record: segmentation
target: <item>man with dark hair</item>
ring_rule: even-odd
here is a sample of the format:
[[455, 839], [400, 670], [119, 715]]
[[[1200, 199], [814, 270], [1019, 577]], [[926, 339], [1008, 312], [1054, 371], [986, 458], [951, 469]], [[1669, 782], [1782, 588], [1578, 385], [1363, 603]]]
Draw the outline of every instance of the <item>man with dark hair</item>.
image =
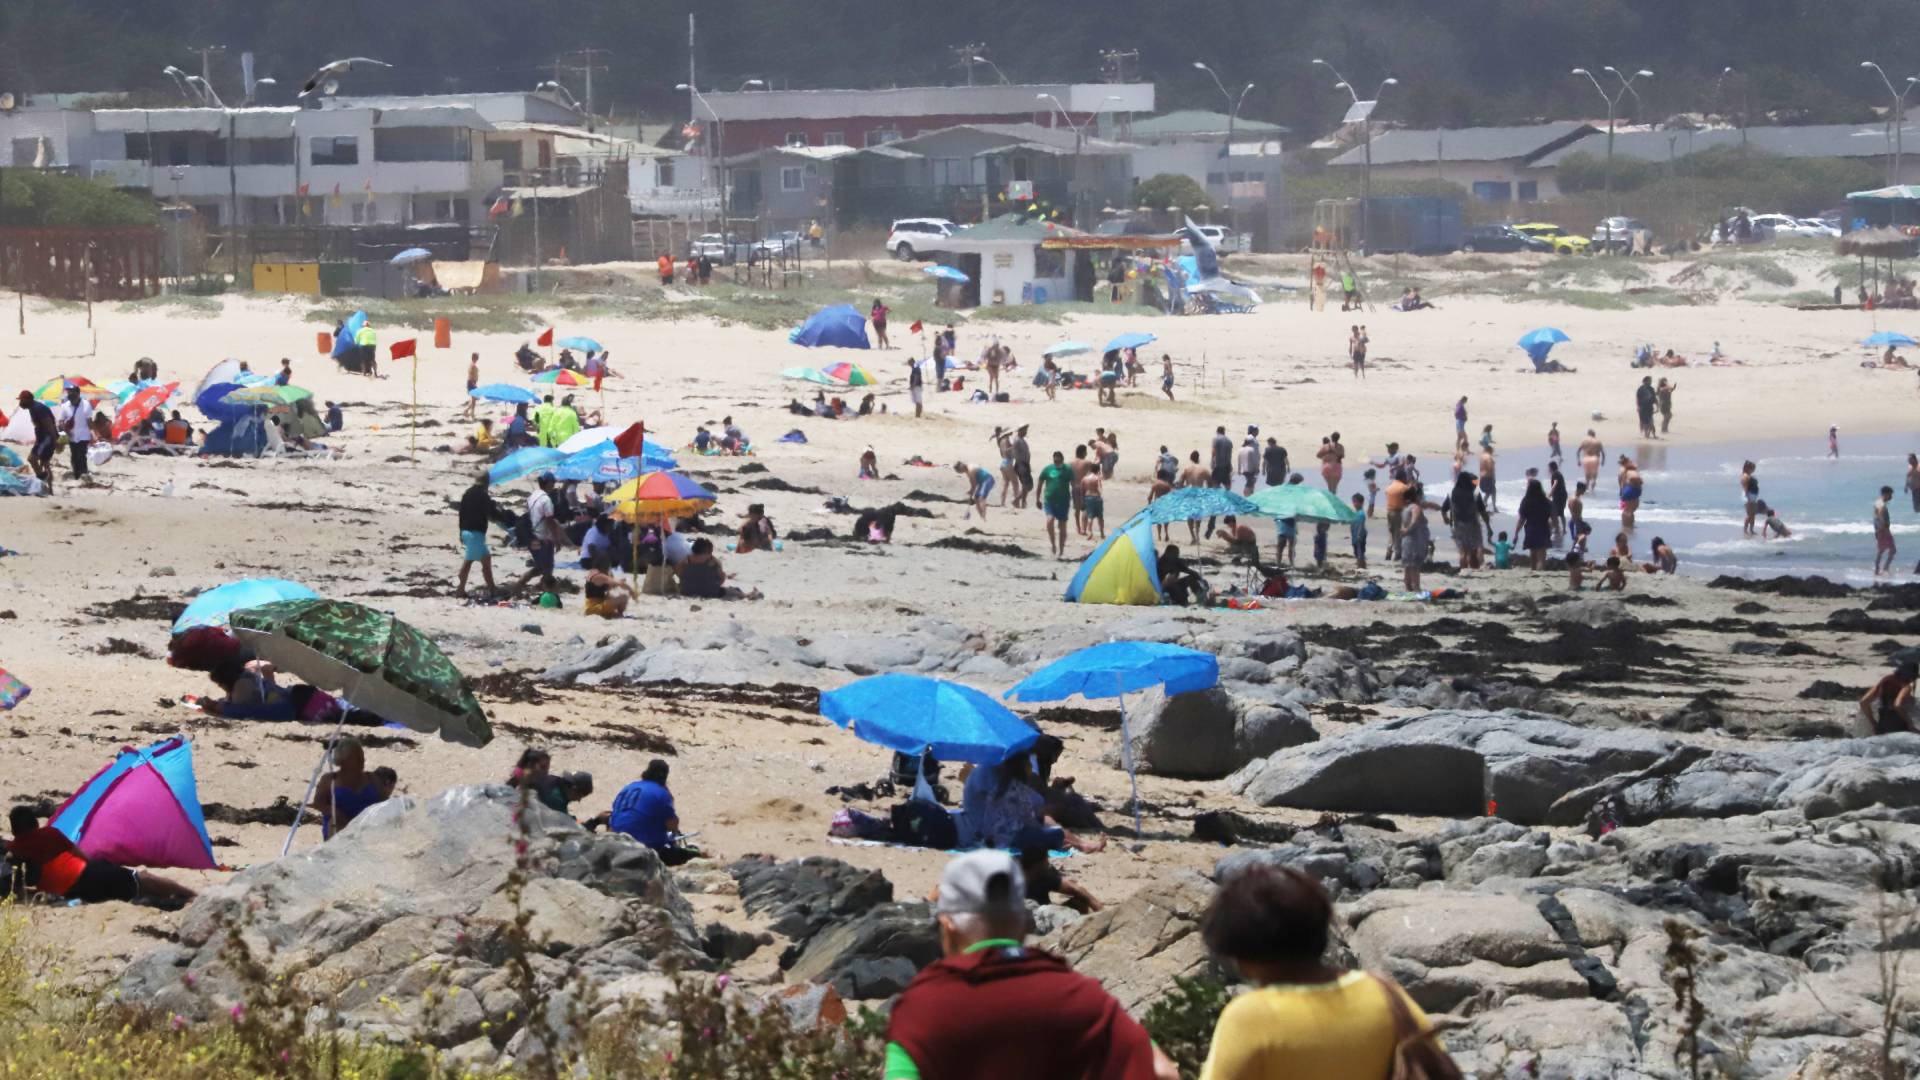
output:
[[1062, 959], [1021, 945], [1030, 925], [1023, 874], [1011, 855], [1000, 850], [979, 850], [952, 860], [944, 870], [935, 906], [943, 958], [920, 971], [890, 1012], [884, 1080], [934, 1080], [991, 1076], [999, 1080], [1141, 1080], [1178, 1077], [1177, 1069], [1152, 1044], [1145, 1030], [1093, 979], [1074, 973]]
[[39, 478], [51, 494], [53, 476], [51, 462], [57, 448], [58, 438], [58, 428], [55, 415], [50, 407], [36, 399], [30, 391], [21, 390], [18, 397], [20, 407], [28, 413], [33, 431], [34, 441], [28, 455], [28, 462], [35, 476]]
[[557, 547], [567, 539], [557, 516], [555, 495], [556, 481], [554, 474], [547, 472], [539, 475], [536, 491], [529, 496], [527, 513], [531, 532], [529, 549], [530, 567], [513, 586], [516, 593], [536, 577], [540, 578], [543, 590], [551, 592], [557, 588], [553, 574]]
[[681, 865], [695, 856], [693, 852], [674, 843], [680, 824], [672, 796], [666, 785], [670, 768], [664, 760], [656, 758], [650, 761], [639, 780], [624, 787], [616, 796], [606, 819], [611, 830], [627, 834], [655, 851], [666, 866]]
[[10, 825], [15, 838], [5, 845], [10, 868], [0, 886], [0, 895], [9, 894], [15, 882], [13, 867], [18, 866], [22, 884], [52, 896], [89, 903], [113, 900], [131, 902], [145, 898], [175, 906], [195, 898], [194, 890], [158, 875], [139, 872], [106, 860], [89, 858], [61, 831], [41, 824], [38, 814], [28, 806], [14, 806], [10, 812]]
[[496, 588], [486, 536], [494, 510], [494, 504], [489, 491], [490, 475], [483, 469], [463, 494], [458, 504], [457, 525], [462, 548], [462, 560], [458, 573], [455, 598], [465, 598], [470, 570], [476, 562], [480, 565], [490, 600]]

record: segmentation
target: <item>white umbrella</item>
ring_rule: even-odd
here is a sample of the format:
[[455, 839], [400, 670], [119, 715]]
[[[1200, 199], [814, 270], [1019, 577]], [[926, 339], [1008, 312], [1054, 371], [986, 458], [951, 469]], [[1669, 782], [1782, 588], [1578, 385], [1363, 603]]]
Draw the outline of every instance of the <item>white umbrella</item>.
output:
[[600, 443], [612, 441], [623, 429], [603, 425], [582, 430], [560, 444], [557, 448], [563, 454], [570, 455]]

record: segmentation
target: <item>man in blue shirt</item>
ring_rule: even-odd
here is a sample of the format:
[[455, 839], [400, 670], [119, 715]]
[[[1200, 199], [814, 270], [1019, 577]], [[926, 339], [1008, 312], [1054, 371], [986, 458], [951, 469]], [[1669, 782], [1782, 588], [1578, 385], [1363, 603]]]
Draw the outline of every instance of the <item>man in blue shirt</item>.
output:
[[669, 838], [679, 831], [679, 822], [671, 794], [665, 785], [670, 771], [667, 763], [660, 759], [653, 759], [644, 771], [641, 779], [624, 787], [614, 799], [609, 819], [610, 830], [627, 834], [655, 851], [667, 866], [679, 865], [691, 859], [694, 853], [685, 848], [672, 845]]

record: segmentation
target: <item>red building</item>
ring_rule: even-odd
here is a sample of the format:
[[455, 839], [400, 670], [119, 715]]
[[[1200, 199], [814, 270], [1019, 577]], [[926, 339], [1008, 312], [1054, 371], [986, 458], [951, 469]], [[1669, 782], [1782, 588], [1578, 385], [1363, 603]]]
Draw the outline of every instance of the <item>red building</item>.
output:
[[868, 90], [761, 90], [703, 94], [693, 103], [695, 120], [708, 126], [706, 146], [718, 146], [723, 157], [774, 146], [872, 146], [962, 124], [1031, 122], [1049, 126], [1083, 125], [1102, 113], [1151, 113], [1156, 105], [1152, 83], [1094, 83], [915, 87]]

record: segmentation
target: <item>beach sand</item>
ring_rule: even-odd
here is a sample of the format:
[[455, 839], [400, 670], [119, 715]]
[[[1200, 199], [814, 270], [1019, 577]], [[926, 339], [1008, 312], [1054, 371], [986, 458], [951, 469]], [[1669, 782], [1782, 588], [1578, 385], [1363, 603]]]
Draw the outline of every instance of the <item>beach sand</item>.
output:
[[[346, 375], [312, 350], [316, 323], [301, 300], [221, 299], [216, 318], [178, 304], [96, 305], [91, 331], [79, 307], [27, 304], [25, 337], [4, 331], [0, 389], [34, 388], [54, 373], [120, 379], [143, 354], [189, 389], [214, 361], [233, 355], [266, 372], [292, 356], [297, 384], [347, 406], [341, 460], [308, 462], [117, 458], [97, 471], [107, 487], [69, 490], [62, 467], [57, 498], [0, 500], [0, 544], [22, 553], [0, 559], [0, 665], [34, 687], [29, 700], [1, 718], [0, 795], [60, 801], [123, 746], [188, 731], [218, 856], [235, 867], [275, 857], [287, 829], [234, 821], [303, 791], [319, 751], [318, 730], [213, 720], [175, 703], [213, 688], [203, 676], [166, 667], [164, 602], [118, 618], [101, 606], [139, 596], [174, 602], [235, 578], [276, 574], [389, 610], [432, 635], [471, 676], [540, 670], [612, 632], [652, 641], [740, 620], [765, 633], [887, 632], [923, 615], [947, 619], [994, 641], [1135, 616], [1136, 610], [1063, 605], [1058, 599], [1075, 563], [1050, 561], [1040, 515], [1005, 509], [969, 521], [957, 501], [918, 501], [936, 516], [904, 519], [891, 547], [789, 543], [784, 552], [723, 557], [737, 581], [767, 593], [760, 603], [695, 603], [644, 596], [618, 624], [564, 611], [462, 605], [450, 597], [459, 554], [451, 505], [481, 462], [435, 451], [471, 430], [459, 416], [467, 353], [480, 352], [483, 381], [524, 382], [510, 355], [530, 334], [474, 334], [454, 318], [452, 350], [420, 349], [418, 430], [409, 424], [412, 367], [383, 359], [388, 344], [413, 332], [381, 327], [383, 380]], [[1447, 472], [1455, 398], [1469, 394], [1470, 431], [1494, 424], [1510, 508], [1524, 467], [1545, 464], [1547, 423], [1559, 420], [1568, 454], [1591, 425], [1613, 452], [1634, 452], [1632, 347], [1643, 340], [1701, 357], [1716, 339], [1747, 367], [1680, 370], [1672, 441], [1686, 445], [1814, 433], [1912, 430], [1913, 377], [1859, 368], [1870, 316], [1742, 302], [1611, 311], [1487, 298], [1441, 298], [1437, 312], [1310, 312], [1303, 297], [1280, 296], [1252, 315], [1173, 319], [1098, 313], [1060, 324], [960, 325], [962, 357], [996, 334], [1021, 358], [1009, 405], [966, 404], [965, 395], [928, 393], [927, 419], [911, 419], [903, 373], [912, 351], [805, 352], [775, 333], [699, 320], [557, 322], [606, 343], [622, 379], [608, 381], [603, 407], [611, 424], [644, 419], [651, 437], [678, 448], [700, 424], [731, 414], [759, 447], [753, 458], [680, 459], [724, 490], [712, 520], [732, 527], [748, 502], [763, 502], [782, 530], [848, 530], [853, 519], [821, 509], [829, 495], [874, 507], [920, 492], [959, 499], [956, 460], [998, 471], [991, 431], [1028, 424], [1036, 465], [1105, 427], [1120, 434], [1120, 466], [1106, 493], [1110, 528], [1140, 508], [1157, 447], [1203, 451], [1215, 425], [1276, 435], [1313, 482], [1312, 450], [1335, 429], [1351, 449], [1343, 494], [1359, 490], [1361, 459], [1393, 439], [1422, 459], [1429, 482]], [[406, 732], [380, 732], [368, 765], [393, 765], [410, 795], [503, 778], [523, 745], [552, 746], [555, 770], [591, 769], [599, 789], [577, 810], [596, 814], [668, 741], [682, 819], [717, 856], [825, 854], [885, 870], [902, 895], [923, 895], [938, 877], [940, 853], [829, 844], [825, 828], [842, 801], [824, 788], [879, 778], [888, 755], [763, 693], [729, 704], [632, 690], [508, 692], [510, 677], [484, 696], [498, 739], [481, 751]], [[1879, 661], [1856, 640], [1800, 635], [1826, 655], [1788, 659], [1730, 655], [1721, 635], [1680, 630], [1738, 706], [1792, 729], [1840, 729], [1851, 704], [1793, 699], [1815, 676], [1864, 687]], [[1065, 871], [1111, 901], [1178, 867], [1209, 868], [1221, 849], [1185, 839], [1194, 812], [1226, 807], [1271, 820], [1309, 822], [1318, 815], [1250, 808], [1213, 783], [1142, 777], [1148, 840], [1067, 861]], [[1564, 576], [1482, 572], [1429, 580], [1468, 591], [1453, 605], [1292, 603], [1253, 612], [1178, 612], [1228, 633], [1273, 626], [1331, 627], [1369, 636], [1443, 615], [1521, 623], [1516, 601], [1565, 587]], [[1134, 328], [1157, 333], [1140, 386], [1107, 409], [1082, 390], [1049, 402], [1027, 382], [1048, 342], [1068, 337], [1097, 343]], [[780, 369], [850, 359], [873, 370], [889, 415], [835, 423], [790, 416], [783, 406], [814, 387], [780, 380]], [[121, 905], [57, 914], [74, 931], [70, 971], [108, 973], [175, 917]], [[1062, 772], [1122, 821], [1127, 777], [1100, 762], [1116, 731], [1068, 723]], [[1673, 710], [1701, 688], [1697, 673], [1651, 673], [1634, 688], [1564, 689], [1608, 709]], [[1637, 574], [1632, 589], [1676, 602], [1651, 614], [1713, 621], [1748, 597], [1691, 581]], [[1544, 324], [1573, 337], [1553, 354], [1578, 373], [1537, 377], [1513, 340]], [[1345, 368], [1347, 326], [1365, 320], [1373, 340], [1367, 380]], [[1780, 622], [1817, 622], [1835, 603], [1762, 597]], [[1036, 557], [1020, 558], [928, 547], [947, 536], [1018, 546]], [[1324, 732], [1395, 709], [1370, 707], [1315, 717]], [[527, 567], [494, 533], [497, 578], [509, 581]], [[1160, 352], [1179, 363], [1175, 404], [1157, 393]], [[870, 444], [888, 480], [856, 482], [856, 458]], [[725, 893], [697, 898], [704, 916], [739, 917]], [[903, 290], [918, 271], [877, 264], [872, 276]], [[1335, 578], [1357, 581], [1337, 533]], [[518, 509], [528, 482], [495, 491]], [[805, 446], [775, 441], [799, 427]], [[940, 467], [904, 466], [917, 453]], [[1386, 532], [1374, 521], [1376, 559]]]

